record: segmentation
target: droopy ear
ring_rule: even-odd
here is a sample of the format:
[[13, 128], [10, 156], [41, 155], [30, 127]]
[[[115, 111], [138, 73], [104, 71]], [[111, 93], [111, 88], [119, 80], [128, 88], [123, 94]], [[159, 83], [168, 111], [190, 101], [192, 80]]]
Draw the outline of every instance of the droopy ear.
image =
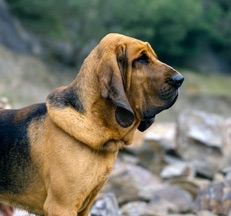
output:
[[121, 46], [117, 48], [115, 53], [114, 53], [109, 57], [105, 58], [101, 61], [101, 65], [99, 67], [100, 72], [99, 75], [100, 85], [101, 91], [101, 95], [103, 98], [111, 100], [116, 107], [115, 117], [118, 124], [124, 128], [128, 127], [133, 123], [134, 119], [134, 113], [130, 105], [125, 92], [124, 85], [124, 65], [120, 63], [122, 59], [126, 57], [120, 55], [124, 53], [125, 46], [124, 48], [121, 44]]

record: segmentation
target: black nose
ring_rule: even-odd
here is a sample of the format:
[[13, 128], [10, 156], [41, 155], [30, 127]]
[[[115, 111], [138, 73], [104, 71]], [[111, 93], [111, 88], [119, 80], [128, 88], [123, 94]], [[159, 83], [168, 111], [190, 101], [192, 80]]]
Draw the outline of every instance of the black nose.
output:
[[178, 74], [173, 76], [172, 76], [169, 81], [170, 84], [177, 88], [179, 88], [182, 84], [184, 80], [184, 77], [182, 75]]

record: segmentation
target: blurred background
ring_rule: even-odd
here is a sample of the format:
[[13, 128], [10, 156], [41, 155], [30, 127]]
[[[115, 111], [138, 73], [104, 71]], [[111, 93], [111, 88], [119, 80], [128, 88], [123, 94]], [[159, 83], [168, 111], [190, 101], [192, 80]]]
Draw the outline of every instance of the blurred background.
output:
[[[0, 95], [8, 98], [13, 107], [17, 108], [28, 104], [45, 100], [47, 94], [53, 89], [59, 86], [68, 84], [76, 75], [83, 60], [98, 43], [103, 36], [110, 32], [117, 32], [149, 42], [157, 54], [159, 59], [176, 68], [184, 75], [186, 79], [182, 89], [182, 100], [176, 108], [184, 106], [188, 107], [198, 105], [200, 109], [205, 109], [227, 115], [230, 106], [231, 74], [231, 2], [226, 0], [173, 0], [134, 0], [130, 2], [122, 0], [93, 0], [89, 2], [82, 0], [47, 0], [43, 1], [37, 0], [0, 0]], [[172, 117], [166, 114], [167, 119]]]
[[[0, 107], [10, 108], [18, 108], [34, 103], [45, 101], [47, 95], [54, 89], [62, 85], [67, 85], [75, 78], [84, 59], [106, 34], [112, 32], [117, 32], [149, 42], [157, 54], [159, 59], [175, 68], [184, 75], [185, 81], [180, 89], [180, 95], [175, 105], [170, 109], [159, 114], [156, 118], [156, 123], [145, 133], [136, 133], [133, 146], [121, 152], [105, 191], [116, 195], [117, 208], [114, 214], [105, 213], [105, 215], [118, 216], [119, 207], [123, 216], [146, 215], [172, 215], [169, 213], [188, 213], [199, 216], [214, 216], [216, 212], [222, 215], [231, 215], [231, 118], [231, 0], [134, 0], [130, 1], [116, 0], [0, 0]], [[110, 204], [110, 196], [103, 194], [103, 198], [108, 211], [114, 209]], [[210, 213], [200, 213], [201, 210], [210, 210]], [[139, 213], [134, 214], [134, 210], [141, 209]], [[92, 211], [98, 212], [97, 205]], [[217, 186], [217, 181], [223, 183]]]

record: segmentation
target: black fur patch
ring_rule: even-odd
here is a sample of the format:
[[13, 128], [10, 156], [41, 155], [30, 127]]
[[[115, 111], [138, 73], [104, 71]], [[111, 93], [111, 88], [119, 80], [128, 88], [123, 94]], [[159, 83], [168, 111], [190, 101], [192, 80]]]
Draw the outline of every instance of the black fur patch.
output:
[[84, 113], [84, 108], [81, 102], [80, 103], [80, 98], [78, 94], [77, 95], [77, 91], [76, 93], [73, 88], [70, 88], [69, 90], [65, 92], [65, 98], [64, 96], [66, 104], [70, 104], [75, 109], [81, 113]]
[[0, 110], [0, 193], [19, 193], [24, 190], [30, 177], [30, 170], [32, 166], [32, 163], [30, 155], [30, 145], [28, 136], [27, 131], [29, 125], [31, 121], [40, 118], [45, 115], [47, 111], [45, 103], [40, 104], [36, 104], [22, 109], [16, 110]]
[[68, 88], [62, 91], [58, 92], [55, 91], [51, 93], [48, 97], [49, 102], [54, 106], [57, 108], [64, 108], [68, 106], [72, 106], [74, 109], [83, 114], [85, 111], [82, 103], [81, 102], [80, 96], [78, 95], [74, 88]]

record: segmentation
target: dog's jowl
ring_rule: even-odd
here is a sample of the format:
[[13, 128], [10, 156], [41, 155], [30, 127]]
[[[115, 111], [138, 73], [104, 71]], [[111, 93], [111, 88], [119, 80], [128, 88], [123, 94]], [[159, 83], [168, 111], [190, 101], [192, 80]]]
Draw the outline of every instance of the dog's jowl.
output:
[[49, 94], [45, 103], [32, 105], [18, 110], [0, 110], [0, 202], [4, 202], [17, 207], [25, 209], [34, 214], [52, 216], [87, 216], [97, 194], [106, 182], [113, 167], [114, 162], [118, 152], [122, 147], [132, 143], [135, 130], [143, 131], [150, 127], [158, 113], [172, 106], [178, 97], [178, 89], [184, 80], [183, 76], [171, 67], [158, 60], [157, 56], [149, 44], [133, 38], [118, 34], [109, 34], [102, 39], [85, 60], [75, 80], [67, 86], [60, 87]]

